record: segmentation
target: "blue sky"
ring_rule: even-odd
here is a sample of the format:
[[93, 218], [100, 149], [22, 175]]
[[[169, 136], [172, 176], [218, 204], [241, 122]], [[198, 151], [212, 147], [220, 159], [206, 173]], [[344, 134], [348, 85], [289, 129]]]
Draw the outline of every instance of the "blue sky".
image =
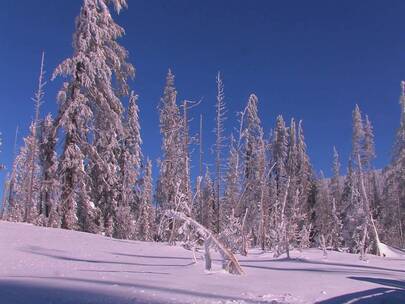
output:
[[[130, 51], [130, 60], [138, 70], [132, 87], [140, 95], [141, 123], [145, 154], [156, 160], [160, 153], [157, 107], [163, 88], [166, 71], [170, 66], [175, 73], [179, 99], [198, 100], [203, 98], [202, 105], [190, 114], [196, 118], [191, 122], [192, 132], [197, 132], [200, 113], [204, 113], [205, 123], [204, 133], [206, 161], [211, 162], [210, 149], [214, 140], [213, 134], [216, 72], [221, 69], [224, 77], [226, 100], [228, 110], [226, 127], [228, 135], [236, 125], [236, 112], [243, 108], [250, 93], [255, 92], [259, 98], [260, 115], [267, 134], [273, 126], [277, 115], [282, 114], [288, 121], [292, 116], [303, 120], [308, 149], [314, 167], [318, 172], [321, 168], [329, 175], [333, 144], [340, 151], [344, 168], [350, 151], [351, 131], [351, 112], [357, 102], [374, 124], [378, 157], [374, 165], [379, 168], [388, 163], [395, 131], [399, 124], [399, 105], [400, 81], [405, 78], [405, 2], [400, 0], [380, 1], [323, 1], [221, 0], [129, 0], [129, 8], [114, 18], [126, 31], [126, 37], [120, 41]], [[3, 134], [3, 145], [0, 161], [11, 167], [14, 132], [16, 125], [20, 126], [21, 136], [26, 135], [33, 112], [32, 96], [37, 82], [41, 51], [46, 51], [46, 69], [48, 78], [57, 64], [72, 54], [71, 40], [74, 29], [74, 18], [79, 12], [82, 0], [3, 0], [0, 15], [0, 130]], [[57, 111], [55, 97], [61, 81], [48, 82], [42, 114]], [[198, 156], [194, 155], [193, 165], [197, 166]]]

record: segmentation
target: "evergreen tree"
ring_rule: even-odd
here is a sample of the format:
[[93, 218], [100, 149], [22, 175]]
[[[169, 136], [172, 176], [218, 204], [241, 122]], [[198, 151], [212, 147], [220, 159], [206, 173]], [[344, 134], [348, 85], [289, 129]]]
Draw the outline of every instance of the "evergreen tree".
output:
[[53, 119], [50, 113], [48, 114], [42, 123], [41, 128], [40, 155], [40, 162], [42, 170], [42, 175], [40, 195], [41, 202], [40, 207], [40, 213], [46, 223], [43, 224], [53, 227], [60, 227], [60, 222], [58, 210], [59, 208], [58, 204], [60, 193], [59, 194], [60, 185], [57, 176], [58, 161], [57, 154], [55, 149], [56, 145], [56, 140], [53, 135]]
[[351, 153], [352, 160], [356, 165], [357, 163], [357, 168], [361, 165], [356, 162], [359, 156], [362, 162], [363, 160], [364, 137], [365, 135], [363, 125], [363, 121], [361, 113], [358, 105], [356, 104], [355, 108], [352, 115], [352, 155]]
[[247, 219], [244, 233], [251, 234], [253, 241], [253, 245], [257, 245], [259, 235], [258, 235], [261, 218], [261, 187], [265, 174], [265, 164], [264, 153], [263, 132], [260, 119], [258, 115], [258, 99], [255, 94], [251, 94], [246, 107], [246, 123], [244, 133], [245, 140], [244, 147], [244, 169], [243, 188], [244, 190], [242, 202], [243, 210], [247, 212]]
[[349, 162], [348, 172], [345, 179], [342, 196], [343, 218], [343, 234], [344, 246], [348, 248], [350, 252], [355, 253], [359, 252], [360, 248], [361, 233], [363, 228], [366, 216], [362, 205], [360, 191], [358, 185], [358, 181], [356, 173], [353, 168], [351, 159]]
[[405, 142], [405, 83], [403, 80], [401, 83], [400, 110], [400, 125], [397, 132], [394, 145], [391, 163], [386, 170], [385, 174], [385, 183], [383, 193], [383, 199], [385, 203], [382, 212], [382, 221], [384, 233], [382, 237], [384, 242], [403, 248], [405, 244], [404, 228], [405, 222]]
[[221, 212], [220, 221], [222, 226], [220, 231], [222, 231], [228, 226], [230, 219], [230, 215], [234, 213], [237, 206], [239, 202], [241, 189], [240, 191], [240, 173], [239, 154], [234, 137], [231, 134], [230, 143], [230, 147], [228, 159], [227, 169], [225, 177], [225, 184], [224, 197], [223, 204], [221, 208]]
[[154, 219], [153, 197], [153, 190], [152, 167], [152, 162], [147, 158], [146, 165], [143, 180], [142, 191], [139, 214], [136, 227], [136, 235], [138, 239], [145, 241], [152, 241], [154, 238], [154, 225], [155, 217]]
[[134, 225], [135, 215], [139, 210], [137, 194], [136, 189], [137, 179], [139, 175], [142, 154], [141, 149], [142, 139], [141, 139], [139, 119], [139, 109], [137, 103], [138, 96], [131, 92], [127, 117], [125, 126], [124, 139], [121, 149], [120, 163], [121, 183], [120, 195], [116, 219], [116, 225], [115, 236], [118, 238], [128, 239], [132, 237], [135, 229]]
[[216, 226], [215, 215], [215, 192], [214, 183], [211, 178], [209, 170], [208, 171], [208, 167], [202, 183], [202, 199], [203, 203], [202, 210], [202, 225], [212, 232]]
[[[181, 170], [182, 145], [181, 138], [182, 123], [179, 109], [176, 102], [177, 94], [174, 84], [174, 76], [169, 68], [166, 79], [166, 83], [159, 107], [160, 121], [160, 131], [162, 135], [162, 151], [163, 155], [160, 164], [159, 178], [157, 184], [157, 188], [156, 199], [161, 212], [161, 216], [168, 210], [172, 210], [176, 209], [176, 205], [177, 185], [182, 181]], [[174, 220], [167, 220], [163, 217], [160, 219], [162, 223], [160, 237], [165, 240], [169, 240], [170, 236], [174, 234], [176, 228]]]
[[[62, 190], [61, 198], [62, 222], [62, 227], [69, 229], [77, 227], [78, 221], [76, 212], [82, 210], [81, 225], [86, 230], [94, 230], [93, 224], [98, 216], [99, 208], [102, 212], [103, 221], [96, 226], [103, 225], [107, 236], [113, 234], [113, 224], [119, 193], [119, 169], [118, 158], [120, 149], [119, 143], [123, 136], [122, 117], [123, 108], [119, 97], [128, 94], [127, 78], [134, 75], [134, 67], [126, 61], [129, 53], [115, 41], [124, 34], [124, 30], [114, 22], [107, 6], [112, 1], [104, 0], [84, 0], [80, 14], [76, 20], [76, 29], [73, 39], [74, 54], [59, 65], [54, 72], [53, 78], [60, 75], [65, 75], [70, 78], [69, 82], [65, 83], [59, 95], [61, 105], [55, 125], [61, 125], [65, 131], [65, 142], [60, 163]], [[117, 11], [126, 5], [126, 1], [122, 0], [113, 1]], [[90, 146], [89, 142], [90, 134], [93, 141]], [[116, 86], [111, 86], [114, 78]]]
[[375, 151], [375, 147], [373, 129], [372, 125], [368, 117], [368, 115], [365, 116], [364, 131], [364, 140], [363, 155], [364, 169], [368, 171], [372, 169], [373, 168], [372, 163], [376, 156]]
[[331, 195], [335, 202], [338, 213], [341, 212], [341, 200], [342, 190], [340, 174], [341, 163], [340, 162], [340, 157], [336, 147], [333, 147], [333, 155], [332, 172], [332, 176], [330, 186], [331, 191]]
[[32, 123], [30, 127], [30, 134], [24, 138], [24, 144], [21, 148], [20, 151], [15, 160], [16, 171], [14, 191], [14, 201], [12, 205], [11, 216], [11, 221], [22, 221], [30, 223], [36, 223], [38, 213], [38, 209], [40, 201], [39, 199], [40, 181], [41, 174], [39, 162], [32, 162], [32, 159], [36, 159], [34, 155], [39, 155], [39, 151], [36, 138], [34, 137], [36, 133], [34, 132], [35, 125]]

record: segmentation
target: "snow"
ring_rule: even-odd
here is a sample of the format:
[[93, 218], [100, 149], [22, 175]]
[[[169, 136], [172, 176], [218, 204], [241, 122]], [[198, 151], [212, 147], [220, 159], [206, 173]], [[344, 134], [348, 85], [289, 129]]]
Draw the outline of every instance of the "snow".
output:
[[400, 258], [405, 259], [405, 250], [400, 249], [386, 245], [386, 244], [380, 242], [379, 244], [379, 248], [382, 256], [384, 256], [390, 258]]
[[405, 303], [405, 257], [399, 256], [382, 258], [368, 255], [368, 262], [360, 261], [357, 255], [335, 252], [329, 252], [326, 259], [320, 250], [312, 249], [291, 253], [292, 259], [288, 261], [284, 256], [274, 260], [272, 253], [265, 253], [252, 249], [247, 257], [240, 257], [240, 262], [246, 274], [242, 276], [230, 275], [221, 271], [220, 259], [214, 260], [214, 271], [206, 272], [199, 253], [199, 263], [193, 263], [192, 252], [184, 249], [180, 246], [168, 246], [164, 244], [119, 240], [91, 234], [57, 229], [38, 227], [26, 224], [4, 222], [0, 221], [0, 303], [11, 304], [46, 304], [50, 303], [65, 304], [100, 303], [104, 304], [139, 303], [213, 303], [218, 304], [277, 303]]

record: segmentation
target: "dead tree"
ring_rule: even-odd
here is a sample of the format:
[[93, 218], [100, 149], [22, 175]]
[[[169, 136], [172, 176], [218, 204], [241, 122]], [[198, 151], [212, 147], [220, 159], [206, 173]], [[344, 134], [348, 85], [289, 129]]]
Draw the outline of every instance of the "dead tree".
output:
[[165, 214], [168, 218], [170, 218], [174, 220], [183, 221], [185, 225], [189, 226], [194, 228], [204, 241], [205, 255], [205, 270], [212, 270], [212, 263], [210, 249], [212, 248], [219, 252], [222, 258], [222, 268], [231, 274], [240, 275], [244, 274], [244, 272], [235, 256], [216, 238], [212, 232], [207, 229], [190, 217], [185, 215], [184, 213], [171, 210], [167, 210]]
[[363, 207], [366, 214], [366, 217], [363, 230], [363, 234], [361, 242], [361, 249], [360, 247], [361, 254], [360, 258], [365, 260], [365, 246], [367, 235], [368, 227], [369, 223], [372, 227], [377, 254], [379, 256], [381, 255], [380, 242], [378, 233], [372, 213], [370, 209], [370, 205], [368, 197], [365, 186], [363, 172], [359, 153], [357, 156], [359, 167], [360, 188], [363, 202]]

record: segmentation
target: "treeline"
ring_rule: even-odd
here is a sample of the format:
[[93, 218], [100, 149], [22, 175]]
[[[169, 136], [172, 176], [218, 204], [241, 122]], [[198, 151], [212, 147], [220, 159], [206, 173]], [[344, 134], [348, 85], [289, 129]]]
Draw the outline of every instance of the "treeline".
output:
[[[190, 147], [195, 144], [189, 130], [189, 109], [195, 105], [188, 101], [178, 103], [174, 74], [169, 69], [158, 110], [162, 143], [162, 154], [158, 162], [158, 181], [152, 181], [152, 162], [142, 154], [141, 128], [139, 122], [138, 96], [129, 89], [128, 80], [134, 76], [136, 70], [128, 61], [128, 52], [117, 42], [125, 30], [114, 22], [109, 10], [112, 5], [118, 13], [126, 4], [126, 0], [85, 0], [76, 21], [76, 30], [73, 37], [74, 53], [55, 69], [51, 79], [63, 77], [65, 81], [58, 95], [58, 111], [54, 118], [51, 114], [41, 118], [40, 109], [44, 94], [44, 58], [42, 58], [38, 89], [34, 97], [35, 113], [28, 135], [16, 156], [4, 187], [1, 216], [5, 220], [102, 234], [118, 238], [151, 241], [184, 242], [198, 242], [198, 231], [193, 231], [167, 215], [167, 210], [174, 210], [194, 219], [214, 233], [233, 251], [246, 254], [249, 247], [260, 247], [264, 250], [272, 250], [277, 255], [288, 253], [290, 249], [317, 246], [363, 254], [367, 252], [378, 253], [380, 242], [404, 248], [403, 230], [405, 203], [405, 96], [403, 82], [401, 98], [401, 118], [391, 163], [383, 170], [375, 170], [373, 163], [375, 156], [373, 128], [368, 116], [363, 116], [357, 105], [353, 112], [352, 150], [346, 176], [342, 176], [338, 151], [333, 149], [332, 177], [328, 179], [314, 172], [307, 152], [302, 122], [292, 119], [288, 122], [278, 115], [271, 135], [265, 135], [259, 116], [257, 95], [251, 94], [244, 109], [239, 113], [238, 128], [234, 134], [226, 134], [224, 126], [226, 108], [223, 80], [218, 73], [215, 125], [215, 160], [213, 173], [203, 166], [202, 153], [199, 160], [199, 176], [192, 181], [190, 170], [191, 166]], [[126, 109], [121, 102], [127, 97], [130, 105]], [[200, 128], [199, 144], [202, 151], [202, 128]]]

